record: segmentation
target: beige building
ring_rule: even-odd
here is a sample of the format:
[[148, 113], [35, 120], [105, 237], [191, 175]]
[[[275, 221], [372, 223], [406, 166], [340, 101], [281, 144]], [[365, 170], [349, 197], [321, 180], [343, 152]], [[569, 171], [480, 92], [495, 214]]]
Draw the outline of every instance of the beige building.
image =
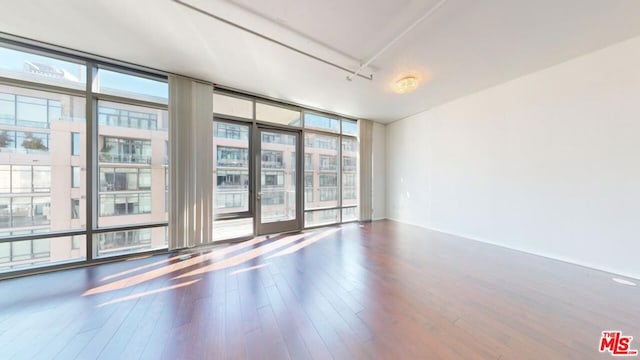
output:
[[[2, 237], [84, 229], [86, 225], [86, 140], [85, 99], [77, 96], [0, 85], [0, 233]], [[98, 102], [99, 141], [98, 172], [98, 227], [107, 227], [167, 221], [166, 195], [167, 151], [167, 111], [110, 102]], [[85, 258], [86, 250], [84, 236], [68, 236], [59, 238], [27, 240], [0, 244], [0, 269], [21, 267], [39, 263], [54, 263]], [[94, 258], [166, 246], [166, 227], [99, 234]]]

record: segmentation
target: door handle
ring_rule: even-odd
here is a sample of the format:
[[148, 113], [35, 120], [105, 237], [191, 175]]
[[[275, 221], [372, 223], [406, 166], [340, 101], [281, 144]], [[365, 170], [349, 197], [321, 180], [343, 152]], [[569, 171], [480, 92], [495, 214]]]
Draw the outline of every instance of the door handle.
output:
[[262, 192], [258, 192], [257, 195], [257, 200], [261, 200]]

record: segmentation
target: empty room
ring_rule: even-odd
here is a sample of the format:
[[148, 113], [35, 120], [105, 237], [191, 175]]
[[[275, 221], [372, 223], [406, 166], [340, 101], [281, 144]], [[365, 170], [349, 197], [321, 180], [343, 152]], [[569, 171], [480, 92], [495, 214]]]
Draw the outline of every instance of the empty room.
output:
[[260, 0], [30, 0], [0, 0], [0, 359], [598, 359], [640, 357], [640, 10], [637, 0], [411, 0]]

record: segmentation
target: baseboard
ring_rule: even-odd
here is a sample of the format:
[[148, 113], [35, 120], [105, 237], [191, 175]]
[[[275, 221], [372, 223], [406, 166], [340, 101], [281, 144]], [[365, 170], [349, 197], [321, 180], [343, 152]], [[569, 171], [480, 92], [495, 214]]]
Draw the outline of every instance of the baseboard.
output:
[[460, 234], [429, 227], [419, 224], [390, 217], [385, 218], [391, 221], [423, 228], [427, 230], [449, 235], [451, 235], [465, 239], [479, 242], [529, 254], [563, 262], [600, 271], [619, 276], [637, 280], [640, 280], [640, 274], [627, 273], [623, 273], [596, 265], [578, 261], [571, 259], [534, 251], [528, 249], [524, 249], [503, 244], [484, 239], [480, 239], [468, 236], [469, 235]]

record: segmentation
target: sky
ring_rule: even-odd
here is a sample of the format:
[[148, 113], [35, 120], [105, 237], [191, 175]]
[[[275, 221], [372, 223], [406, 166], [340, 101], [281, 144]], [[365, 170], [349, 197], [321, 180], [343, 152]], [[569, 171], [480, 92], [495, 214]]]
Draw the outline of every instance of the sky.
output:
[[[166, 82], [157, 81], [133, 76], [103, 69], [100, 69], [98, 73], [100, 78], [99, 83], [101, 88], [105, 88], [123, 91], [129, 93], [136, 93], [166, 99], [168, 98], [168, 86]], [[78, 78], [80, 83], [85, 83], [86, 79], [86, 69], [85, 65], [24, 52], [0, 47], [0, 68], [21, 72], [23, 71], [25, 61], [43, 64], [51, 65], [64, 70]]]

